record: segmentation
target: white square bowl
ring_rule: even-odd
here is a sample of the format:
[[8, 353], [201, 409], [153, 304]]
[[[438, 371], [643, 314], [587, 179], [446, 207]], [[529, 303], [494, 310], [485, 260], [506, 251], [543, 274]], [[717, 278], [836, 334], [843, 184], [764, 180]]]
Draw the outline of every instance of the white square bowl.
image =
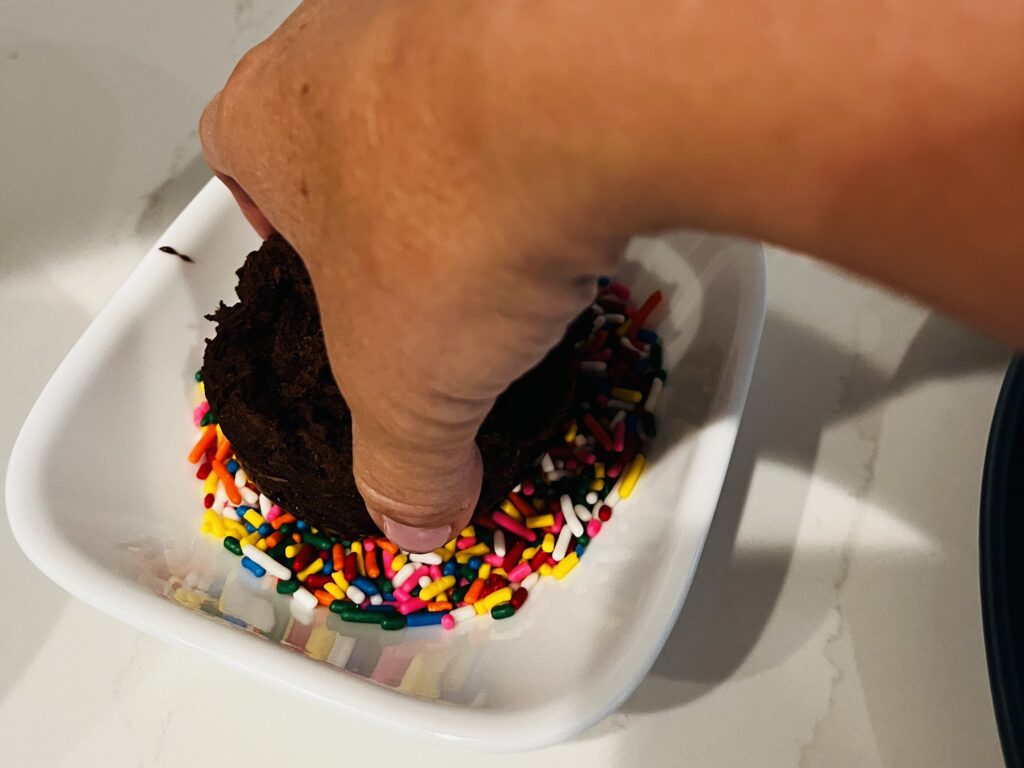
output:
[[638, 489], [616, 512], [574, 572], [564, 581], [541, 580], [526, 607], [510, 621], [482, 619], [446, 632], [435, 626], [394, 632], [345, 623], [321, 608], [307, 624], [292, 616], [286, 600], [242, 571], [217, 542], [196, 533], [201, 515], [200, 487], [184, 457], [194, 440], [192, 374], [199, 366], [210, 324], [202, 318], [221, 300], [234, 301], [235, 271], [258, 242], [219, 181], [205, 187], [156, 244], [171, 246], [195, 258], [192, 264], [154, 248], [87, 330], [42, 392], [19, 435], [8, 469], [6, 493], [9, 522], [22, 549], [45, 574], [77, 597], [145, 631], [208, 653], [226, 664], [351, 716], [441, 741], [497, 752], [538, 748], [572, 736], [614, 710], [642, 680], [666, 639], [685, 598], [719, 497], [754, 364], [765, 312], [764, 261], [759, 244], [729, 238], [685, 233], [631, 243], [621, 275], [640, 297], [659, 286], [666, 295], [660, 325], [669, 377], [659, 408], [659, 432]]

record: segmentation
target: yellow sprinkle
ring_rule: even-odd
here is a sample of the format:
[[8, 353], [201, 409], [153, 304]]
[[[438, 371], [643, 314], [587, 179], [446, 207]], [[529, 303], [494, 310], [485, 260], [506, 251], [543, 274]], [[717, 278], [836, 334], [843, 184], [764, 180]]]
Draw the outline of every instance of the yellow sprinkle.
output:
[[554, 517], [551, 513], [529, 517], [525, 521], [526, 528], [545, 528], [554, 525]]
[[212, 525], [214, 519], [221, 517], [212, 509], [207, 509], [204, 513], [204, 522], [210, 523]]
[[605, 465], [601, 462], [597, 462], [594, 466], [595, 479], [603, 479], [605, 476]]
[[549, 532], [543, 538], [541, 546], [542, 551], [549, 554], [553, 552], [555, 545], [555, 538], [553, 534]]
[[492, 573], [503, 577], [507, 577], [507, 572], [501, 567], [495, 567], [492, 569]]
[[485, 612], [491, 611], [490, 609], [499, 604], [511, 600], [512, 592], [509, 587], [504, 587], [488, 595], [476, 604], [478, 605], [483, 603]]
[[243, 519], [254, 527], [257, 528], [264, 524], [265, 520], [255, 509], [249, 509], [244, 513]]
[[484, 581], [491, 575], [492, 567], [489, 563], [483, 563], [480, 567], [477, 574], [477, 578]]
[[[343, 593], [349, 589], [349, 583], [341, 571], [334, 571], [331, 575], [335, 584]], [[332, 596], [335, 593], [331, 592]]]
[[615, 332], [620, 336], [624, 336], [628, 333], [631, 323], [631, 319], [627, 319]]
[[613, 398], [633, 403], [639, 403], [643, 397], [641, 392], [631, 389], [616, 387], [611, 388], [611, 396]]
[[536, 498], [532, 500], [532, 505], [537, 511], [542, 512], [546, 509], [546, 505], [544, 501], [540, 498]]
[[637, 454], [623, 478], [619, 493], [620, 499], [627, 499], [633, 491], [637, 481], [645, 465], [645, 457], [641, 454]]
[[198, 382], [197, 387], [199, 394], [205, 396], [205, 383], [203, 382]]
[[441, 548], [434, 550], [441, 558], [442, 562], [446, 562], [454, 556], [456, 550], [455, 539], [448, 543], [451, 545], [450, 549], [448, 544]]
[[530, 547], [525, 549], [522, 554], [521, 561], [527, 561], [531, 560], [538, 550], [540, 548], [535, 546], [536, 547]]
[[578, 563], [579, 559], [575, 552], [571, 552], [553, 568], [552, 572], [556, 579], [562, 580]]
[[240, 542], [246, 544], [255, 545], [261, 538], [261, 537], [258, 531], [254, 531], [243, 538]]
[[449, 598], [447, 591], [443, 591], [436, 596], [436, 602], [448, 602]]
[[357, 569], [359, 575], [364, 577], [366, 576], [364, 555], [362, 543], [358, 541], [352, 541], [350, 548], [351, 552], [356, 555]]
[[219, 478], [217, 474], [211, 471], [204, 482], [204, 495], [209, 494], [215, 494], [219, 485]]
[[296, 577], [300, 582], [305, 580], [309, 576], [322, 570], [324, 564], [322, 558], [318, 558], [308, 565], [307, 568], [297, 574]]
[[605, 484], [603, 479], [594, 479], [589, 486], [589, 490], [594, 491], [600, 491], [604, 489]]
[[256, 547], [262, 551], [266, 551], [268, 547], [266, 539], [260, 538], [256, 543]]
[[490, 552], [489, 547], [483, 543], [478, 543], [459, 552], [455, 555], [457, 564], [465, 564], [472, 558], [476, 556], [484, 556]]
[[542, 576], [547, 576], [551, 575], [553, 569], [551, 565], [547, 563], [545, 563], [538, 568], [538, 573]]
[[460, 531], [460, 537], [465, 538], [475, 538], [476, 536], [475, 526], [470, 525]]
[[473, 604], [477, 615], [482, 615], [488, 612], [484, 607], [483, 601], [478, 601]]
[[569, 428], [564, 437], [564, 441], [567, 443], [571, 443], [574, 441], [577, 434], [578, 427], [575, 421], [573, 421]]
[[301, 545], [297, 544], [292, 544], [285, 547], [285, 554], [287, 558], [293, 558], [297, 555], [301, 548]]
[[335, 583], [328, 582], [323, 585], [323, 589], [336, 599], [340, 600], [344, 598], [345, 592], [339, 585]]
[[212, 534], [212, 528], [211, 523], [207, 521], [203, 521], [200, 527], [200, 531], [205, 534]]
[[522, 522], [523, 518], [522, 514], [519, 511], [512, 503], [512, 502], [507, 499], [501, 502], [500, 506], [502, 510], [516, 521]]
[[453, 575], [443, 577], [432, 582], [422, 589], [419, 594], [419, 598], [424, 601], [429, 601], [436, 597], [442, 592], [452, 588], [456, 582], [456, 577]]
[[392, 561], [392, 569], [396, 572], [400, 570], [408, 561], [408, 556], [404, 553], [400, 552], [395, 555]]

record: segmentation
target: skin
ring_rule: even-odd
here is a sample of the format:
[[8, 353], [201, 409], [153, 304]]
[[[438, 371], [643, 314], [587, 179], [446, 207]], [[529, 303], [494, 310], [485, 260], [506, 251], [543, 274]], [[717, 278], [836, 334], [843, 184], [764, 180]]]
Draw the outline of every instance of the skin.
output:
[[654, 0], [600, 4], [569, 0], [306, 0], [272, 36], [248, 53], [203, 114], [200, 131], [207, 159], [259, 233], [281, 232], [304, 258], [318, 296], [332, 369], [354, 416], [354, 473], [371, 517], [400, 545], [422, 552], [440, 545], [468, 521], [479, 491], [482, 467], [473, 436], [497, 395], [557, 342], [566, 323], [589, 302], [594, 276], [613, 269], [622, 244], [632, 235], [683, 226], [747, 234], [808, 252], [925, 300], [1015, 346], [1024, 343], [1024, 258], [1024, 4], [1017, 0], [868, 0], [859, 4], [813, 0]]

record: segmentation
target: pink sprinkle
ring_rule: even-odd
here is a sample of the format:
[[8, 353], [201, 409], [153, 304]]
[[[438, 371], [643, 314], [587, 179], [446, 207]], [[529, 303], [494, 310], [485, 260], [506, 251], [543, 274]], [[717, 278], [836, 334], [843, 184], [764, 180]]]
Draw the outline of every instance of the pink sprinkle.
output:
[[554, 522], [549, 531], [554, 534], [558, 534], [564, 525], [564, 514], [561, 509], [554, 512]]
[[588, 465], [593, 466], [596, 462], [596, 455], [588, 451], [584, 450], [577, 451], [577, 457], [582, 461]]
[[477, 541], [476, 537], [464, 537], [457, 540], [456, 545], [457, 550], [463, 550], [475, 545]]
[[198, 427], [203, 417], [209, 412], [210, 408], [209, 403], [204, 401], [194, 409], [193, 416], [194, 424]]
[[608, 284], [608, 290], [613, 294], [623, 299], [628, 299], [630, 296], [630, 291], [628, 287], [616, 281], [614, 281]]
[[532, 496], [535, 490], [534, 484], [532, 480], [527, 479], [523, 481], [521, 490], [524, 496]]
[[365, 552], [370, 552], [376, 550], [376, 544], [372, 538], [366, 538], [363, 543], [363, 547]]
[[427, 605], [423, 600], [417, 597], [410, 597], [396, 606], [396, 610], [403, 615], [406, 615], [413, 612], [425, 609]]
[[514, 568], [508, 574], [508, 582], [519, 582], [521, 581], [532, 572], [530, 566], [529, 562], [522, 562]]
[[504, 562], [504, 558], [493, 553], [490, 553], [484, 556], [483, 561], [495, 567], [501, 567]]
[[614, 428], [613, 438], [614, 450], [620, 453], [625, 449], [625, 421], [623, 420], [617, 423]]
[[535, 542], [537, 538], [536, 534], [533, 530], [529, 529], [503, 512], [495, 512], [492, 516], [493, 521], [498, 525], [515, 534], [529, 543]]
[[607, 476], [612, 479], [616, 479], [621, 473], [623, 468], [621, 460], [619, 461], [609, 467], [606, 472]]
[[592, 538], [598, 535], [601, 531], [602, 525], [599, 519], [595, 518], [588, 522], [586, 529], [587, 535]]
[[432, 581], [435, 581], [439, 579], [443, 576], [441, 569], [439, 565], [430, 565], [429, 568], [429, 574]]
[[272, 521], [278, 517], [282, 514], [281, 508], [274, 504], [268, 511], [265, 517], [267, 521]]
[[394, 578], [395, 573], [392, 567], [394, 556], [392, 553], [386, 550], [382, 550], [382, 558], [384, 574], [389, 580]]
[[455, 621], [450, 614], [445, 614], [441, 620], [441, 624], [444, 629], [449, 630], [453, 629], [455, 625]]
[[369, 598], [365, 598], [359, 605], [360, 609], [361, 609], [365, 610], [370, 604]]
[[393, 595], [396, 601], [400, 603], [410, 599], [410, 593], [404, 587], [397, 588], [393, 591]]
[[418, 584], [420, 579], [424, 576], [429, 576], [430, 570], [427, 565], [423, 564], [413, 572], [405, 583], [410, 584], [410, 592]]

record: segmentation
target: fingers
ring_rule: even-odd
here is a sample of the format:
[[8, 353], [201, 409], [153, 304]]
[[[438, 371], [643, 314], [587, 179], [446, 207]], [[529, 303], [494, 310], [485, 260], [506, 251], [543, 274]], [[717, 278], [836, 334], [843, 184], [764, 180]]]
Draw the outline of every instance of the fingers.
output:
[[[406, 440], [380, 428], [366, 428], [357, 417], [353, 424], [354, 474], [357, 486], [364, 499], [369, 514], [385, 534], [399, 546], [411, 552], [426, 552], [442, 546], [468, 524], [476, 505], [481, 486], [483, 468], [480, 453], [474, 441], [475, 428], [467, 429], [454, 446], [436, 449], [417, 440]], [[411, 413], [406, 417], [414, 423], [421, 418], [421, 414]]]

